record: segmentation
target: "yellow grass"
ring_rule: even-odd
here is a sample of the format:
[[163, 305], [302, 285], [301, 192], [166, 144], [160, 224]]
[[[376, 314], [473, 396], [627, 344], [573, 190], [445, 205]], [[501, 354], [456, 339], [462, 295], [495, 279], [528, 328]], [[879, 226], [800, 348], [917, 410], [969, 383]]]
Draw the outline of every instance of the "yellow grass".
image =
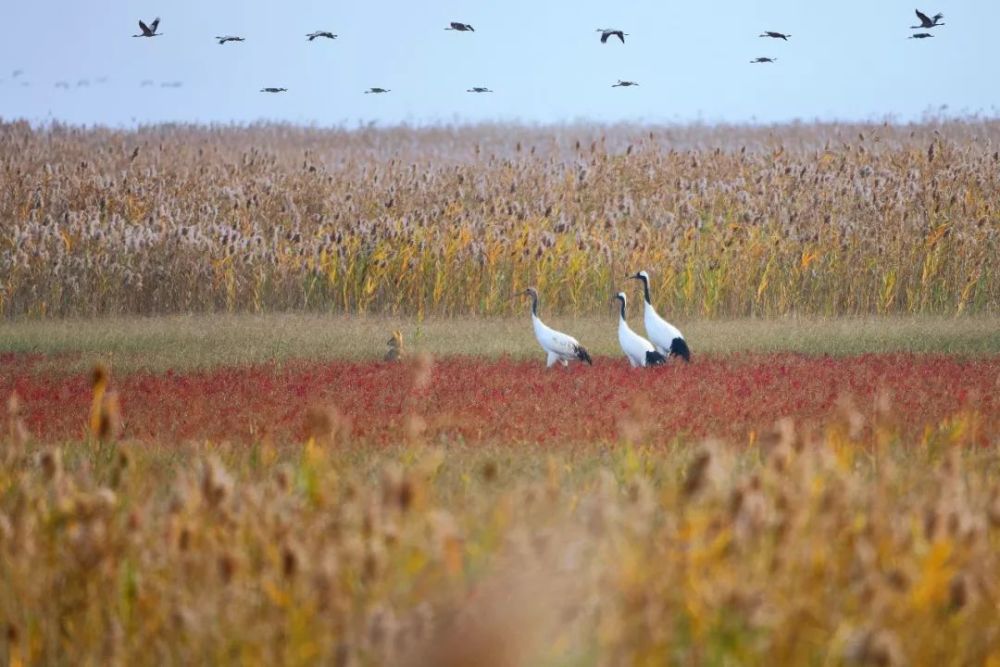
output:
[[954, 122], [902, 127], [871, 125], [798, 125], [778, 128], [478, 127], [457, 129], [329, 131], [270, 126], [244, 128], [154, 127], [133, 132], [56, 127], [34, 131], [24, 123], [0, 124], [0, 154], [5, 176], [0, 198], [0, 317], [296, 310], [414, 315], [506, 315], [515, 311], [509, 295], [529, 284], [538, 286], [549, 313], [600, 314], [629, 271], [650, 270], [658, 306], [678, 316], [710, 318], [796, 314], [833, 315], [997, 313], [1000, 307], [998, 228], [1000, 217], [1000, 122]]
[[[525, 301], [520, 316], [501, 318], [406, 318], [375, 316], [328, 316], [301, 314], [207, 315], [15, 321], [0, 326], [0, 351], [46, 355], [43, 367], [72, 373], [85, 372], [99, 359], [118, 370], [181, 370], [302, 359], [383, 359], [391, 333], [400, 330], [408, 350], [427, 352], [436, 357], [456, 355], [534, 357], [542, 355], [533, 334]], [[996, 317], [887, 316], [872, 318], [799, 318], [719, 320], [678, 320], [696, 356], [748, 351], [846, 355], [863, 353], [924, 352], [970, 355], [1000, 354], [1000, 320]], [[597, 316], [550, 316], [542, 312], [547, 323], [575, 335], [594, 355], [619, 357], [616, 314]], [[638, 308], [632, 310], [633, 327], [643, 329]]]

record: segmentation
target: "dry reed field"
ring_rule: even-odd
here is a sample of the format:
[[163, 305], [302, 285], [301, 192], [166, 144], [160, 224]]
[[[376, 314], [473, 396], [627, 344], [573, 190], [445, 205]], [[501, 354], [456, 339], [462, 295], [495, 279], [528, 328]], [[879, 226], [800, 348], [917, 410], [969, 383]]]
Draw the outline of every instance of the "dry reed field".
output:
[[[289, 665], [456, 667], [678, 665], [1000, 665], [1000, 180], [1000, 121], [930, 121], [912, 126], [794, 124], [775, 128], [588, 126], [325, 130], [273, 125], [242, 127], [155, 126], [128, 131], [0, 124], [0, 471], [0, 665]], [[632, 370], [620, 351], [610, 299], [637, 269], [649, 270], [657, 310], [682, 327], [693, 351], [692, 362]], [[545, 321], [580, 338], [595, 363], [547, 370], [519, 290], [537, 285]]]
[[0, 124], [0, 221], [0, 313], [2, 317], [301, 310], [419, 316], [510, 314], [512, 292], [534, 283], [549, 313], [600, 313], [628, 271], [651, 270], [657, 298], [667, 313], [681, 316], [728, 317], [804, 314], [829, 315], [997, 313], [1000, 308], [1000, 277], [997, 266], [1000, 195], [1000, 122], [953, 121], [901, 127], [874, 125], [796, 125], [772, 129], [635, 127], [530, 129], [494, 125], [459, 129], [341, 131], [269, 126], [243, 128], [160, 126], [132, 131]]

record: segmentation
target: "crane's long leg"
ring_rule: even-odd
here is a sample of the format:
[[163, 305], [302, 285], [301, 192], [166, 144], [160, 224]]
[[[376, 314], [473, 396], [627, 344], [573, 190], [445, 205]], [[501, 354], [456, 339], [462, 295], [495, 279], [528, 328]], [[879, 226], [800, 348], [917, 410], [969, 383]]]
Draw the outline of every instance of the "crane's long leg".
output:
[[550, 368], [560, 359], [554, 352], [549, 352], [547, 358], [547, 363], [546, 367]]

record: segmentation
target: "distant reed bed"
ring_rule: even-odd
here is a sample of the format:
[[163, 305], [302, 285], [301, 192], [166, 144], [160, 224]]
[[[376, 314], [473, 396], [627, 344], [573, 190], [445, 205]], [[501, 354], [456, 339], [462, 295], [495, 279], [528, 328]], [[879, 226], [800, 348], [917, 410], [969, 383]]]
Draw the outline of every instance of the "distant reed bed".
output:
[[0, 124], [0, 313], [2, 317], [299, 310], [425, 316], [509, 313], [524, 306], [509, 296], [529, 283], [539, 286], [547, 313], [602, 313], [627, 272], [645, 268], [653, 274], [654, 297], [664, 312], [685, 317], [1000, 313], [1000, 122], [976, 120], [903, 126], [799, 124], [773, 128], [641, 127], [637, 126], [530, 128], [498, 125], [463, 128], [324, 130], [265, 125], [249, 127], [156, 126], [130, 131]]

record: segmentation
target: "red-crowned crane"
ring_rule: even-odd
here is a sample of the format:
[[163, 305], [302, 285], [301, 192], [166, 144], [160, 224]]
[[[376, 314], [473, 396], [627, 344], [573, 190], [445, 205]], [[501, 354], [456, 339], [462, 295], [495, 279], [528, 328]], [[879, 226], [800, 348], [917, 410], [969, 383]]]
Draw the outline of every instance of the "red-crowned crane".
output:
[[642, 281], [644, 294], [644, 323], [646, 334], [658, 352], [665, 356], [671, 355], [682, 358], [686, 362], [690, 362], [690, 351], [683, 335], [678, 328], [668, 322], [659, 315], [652, 304], [649, 283], [649, 274], [643, 270], [627, 278]]
[[620, 314], [618, 332], [619, 343], [629, 362], [633, 368], [660, 365], [666, 363], [667, 359], [663, 354], [657, 351], [651, 342], [640, 336], [631, 329], [626, 320], [626, 312], [627, 298], [624, 292], [619, 292], [615, 297], [620, 303]]
[[543, 323], [537, 315], [538, 303], [538, 294], [536, 288], [530, 287], [517, 295], [520, 296], [529, 296], [532, 302], [531, 315], [534, 332], [538, 343], [547, 354], [547, 369], [558, 363], [568, 367], [569, 361], [580, 360], [592, 366], [592, 360], [586, 349], [582, 347], [576, 339], [564, 333], [554, 330]]

